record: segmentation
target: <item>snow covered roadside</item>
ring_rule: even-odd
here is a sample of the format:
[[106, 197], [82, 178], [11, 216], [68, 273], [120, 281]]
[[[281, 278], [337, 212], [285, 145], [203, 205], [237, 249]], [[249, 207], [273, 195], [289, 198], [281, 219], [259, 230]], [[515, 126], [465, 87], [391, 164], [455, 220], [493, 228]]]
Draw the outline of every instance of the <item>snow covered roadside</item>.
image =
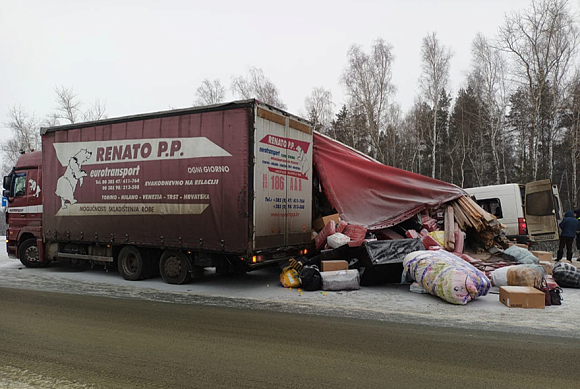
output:
[[17, 260], [8, 258], [3, 249], [0, 255], [0, 286], [5, 287], [91, 295], [118, 298], [130, 298], [186, 304], [201, 304], [236, 308], [265, 309], [293, 313], [314, 314], [409, 323], [432, 324], [438, 326], [563, 336], [580, 338], [580, 290], [565, 288], [563, 295], [563, 304], [542, 309], [510, 309], [500, 303], [496, 288], [492, 288], [491, 293], [462, 306], [449, 304], [434, 296], [410, 293], [408, 285], [387, 285], [364, 287], [357, 291], [345, 292], [305, 292], [298, 289], [285, 289], [279, 286], [278, 269], [265, 269], [233, 277], [219, 276], [210, 270], [203, 279], [184, 285], [167, 285], [159, 278], [135, 282], [125, 281], [114, 269], [107, 274], [101, 266], [94, 269], [78, 270], [63, 264], [55, 264], [43, 269], [27, 269]]

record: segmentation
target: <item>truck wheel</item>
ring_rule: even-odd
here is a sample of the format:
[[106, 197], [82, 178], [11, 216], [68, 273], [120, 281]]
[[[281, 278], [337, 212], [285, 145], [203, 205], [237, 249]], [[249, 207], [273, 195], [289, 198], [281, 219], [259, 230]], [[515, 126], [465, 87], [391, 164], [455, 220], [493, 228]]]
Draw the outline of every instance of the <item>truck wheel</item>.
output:
[[126, 246], [118, 253], [118, 270], [125, 280], [129, 280], [133, 281], [141, 279], [145, 274], [145, 264], [143, 258], [141, 254], [137, 248], [132, 246]]
[[178, 251], [168, 250], [163, 253], [160, 260], [159, 267], [161, 276], [166, 283], [173, 284], [183, 284], [189, 282], [191, 279], [191, 275], [189, 271], [189, 262], [186, 255]]
[[39, 257], [39, 253], [36, 241], [37, 240], [33, 238], [29, 238], [23, 242], [20, 246], [18, 250], [18, 256], [22, 264], [27, 267], [32, 268], [38, 268], [46, 266], [47, 262], [41, 262]]

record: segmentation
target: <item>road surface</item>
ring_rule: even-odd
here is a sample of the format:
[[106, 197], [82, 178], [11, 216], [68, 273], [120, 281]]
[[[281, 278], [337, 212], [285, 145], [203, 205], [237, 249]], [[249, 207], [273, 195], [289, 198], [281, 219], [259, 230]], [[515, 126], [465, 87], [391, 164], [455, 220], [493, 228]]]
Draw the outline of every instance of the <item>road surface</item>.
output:
[[87, 388], [329, 388], [442, 387], [497, 388], [501, 387], [578, 388], [580, 380], [579, 339], [436, 327], [381, 321], [294, 314], [261, 310], [217, 307], [15, 289], [0, 287], [0, 387], [17, 389], [34, 387], [68, 389]]

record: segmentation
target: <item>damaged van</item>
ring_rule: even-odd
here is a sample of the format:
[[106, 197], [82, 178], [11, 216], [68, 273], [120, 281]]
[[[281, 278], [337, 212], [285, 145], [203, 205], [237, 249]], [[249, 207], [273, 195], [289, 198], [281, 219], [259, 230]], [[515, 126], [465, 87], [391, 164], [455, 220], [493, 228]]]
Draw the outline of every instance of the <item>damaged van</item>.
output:
[[546, 179], [525, 184], [507, 184], [468, 188], [464, 190], [469, 194], [474, 197], [477, 203], [485, 210], [496, 216], [501, 223], [505, 225], [508, 232], [508, 239], [514, 239], [519, 242], [559, 240], [558, 224], [562, 218], [562, 208], [557, 185], [553, 185], [550, 180]]

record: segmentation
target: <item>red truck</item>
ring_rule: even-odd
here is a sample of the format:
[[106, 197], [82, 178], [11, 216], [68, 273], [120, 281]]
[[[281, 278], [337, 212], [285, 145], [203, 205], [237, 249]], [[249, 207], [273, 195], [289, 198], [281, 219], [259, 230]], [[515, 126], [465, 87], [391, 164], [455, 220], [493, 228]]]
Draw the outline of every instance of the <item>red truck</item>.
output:
[[167, 283], [180, 284], [202, 274], [205, 267], [215, 267], [219, 273], [236, 269], [249, 270], [281, 262], [292, 256], [303, 255], [311, 248], [313, 131], [307, 121], [255, 100], [246, 100], [224, 104], [167, 111], [41, 129], [42, 150], [23, 154], [10, 174], [3, 179], [4, 196], [8, 198], [6, 239], [9, 256], [18, 258], [26, 267], [39, 267], [60, 260], [109, 266], [116, 263], [120, 274], [127, 280], [136, 280], [160, 274]]

